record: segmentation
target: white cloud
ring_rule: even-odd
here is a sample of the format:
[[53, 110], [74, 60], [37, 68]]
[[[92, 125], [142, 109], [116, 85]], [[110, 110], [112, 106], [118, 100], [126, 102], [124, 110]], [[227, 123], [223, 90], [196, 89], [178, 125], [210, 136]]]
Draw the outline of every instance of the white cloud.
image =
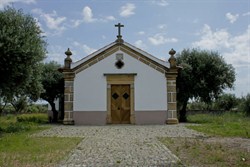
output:
[[245, 12], [247, 13], [243, 13], [242, 16], [249, 16], [250, 14], [250, 12]]
[[74, 46], [81, 49], [84, 53], [88, 55], [96, 51], [96, 49], [90, 47], [85, 44], [82, 44], [76, 41], [73, 42], [73, 46]]
[[170, 4], [166, 1], [168, 0], [155, 0], [151, 2], [155, 3], [154, 4], [164, 7], [164, 6], [168, 6]]
[[107, 37], [104, 35], [102, 35], [102, 39], [106, 39]]
[[100, 22], [104, 22], [113, 21], [117, 19], [113, 16], [112, 15], [108, 16], [102, 16], [102, 18], [95, 18], [93, 14], [92, 10], [89, 6], [85, 6], [83, 9], [81, 15], [82, 13], [82, 18], [80, 19], [74, 19], [76, 20], [72, 19], [71, 22], [72, 24], [69, 26], [73, 27], [77, 27], [83, 23], [83, 22], [87, 23]]
[[142, 40], [138, 40], [135, 42], [135, 46], [139, 48], [144, 50], [145, 49], [147, 48], [145, 44], [144, 44]]
[[107, 16], [106, 15], [105, 20], [112, 21], [116, 20], [114, 16]]
[[11, 5], [11, 3], [15, 3], [18, 2], [27, 4], [36, 3], [36, 0], [0, 0], [0, 9], [2, 9], [6, 6]]
[[45, 20], [46, 24], [49, 29], [62, 31], [63, 30], [65, 29], [64, 25], [63, 27], [62, 24], [66, 19], [66, 17], [58, 17], [56, 11], [52, 11], [54, 12], [51, 14], [44, 14], [43, 16]]
[[160, 57], [158, 58], [164, 61], [167, 61], [168, 60], [167, 57]]
[[96, 51], [96, 49], [90, 47], [84, 44], [83, 46], [82, 44], [82, 48], [86, 54], [90, 54]]
[[230, 34], [224, 29], [219, 30], [214, 32], [212, 31], [209, 25], [205, 24], [200, 34], [202, 35], [201, 38], [202, 39], [198, 41], [193, 43], [193, 46], [198, 47], [204, 48], [207, 49], [216, 49], [221, 46], [229, 47], [228, 40], [230, 38]]
[[228, 61], [236, 66], [245, 66], [250, 67], [250, 34], [250, 25], [248, 25], [248, 28], [243, 34], [230, 38], [229, 42], [231, 50], [230, 52], [224, 52], [223, 54]]
[[155, 45], [159, 45], [167, 43], [174, 43], [178, 42], [178, 39], [174, 38], [166, 38], [164, 34], [159, 33], [153, 36], [148, 38], [148, 40], [149, 40], [151, 44]]
[[113, 16], [111, 15], [109, 16], [102, 16], [102, 18], [98, 19], [97, 20], [97, 21], [104, 22], [113, 21], [117, 19]]
[[[65, 63], [64, 62], [64, 60], [66, 57], [66, 55], [64, 53], [63, 51], [66, 51], [66, 48], [61, 47], [63, 46], [57, 45], [49, 45], [48, 47], [48, 51], [46, 60], [45, 60], [46, 62], [55, 61], [61, 64]], [[63, 56], [65, 56], [64, 58]]]
[[[237, 35], [233, 35], [229, 32], [227, 30], [223, 29], [212, 30], [209, 25], [204, 25], [204, 26], [200, 34], [199, 34], [201, 39], [193, 43], [193, 47], [198, 47], [202, 49], [211, 49], [219, 52], [224, 58], [226, 62], [233, 65], [233, 66], [236, 70], [236, 80], [235, 85], [236, 83], [235, 91], [230, 93], [236, 93], [239, 97], [241, 92], [249, 92], [249, 85], [250, 81], [249, 78], [250, 70], [249, 72], [250, 62], [250, 35], [249, 37], [250, 31], [250, 26], [249, 24], [247, 28], [244, 33], [243, 31], [242, 33]], [[246, 78], [248, 78], [247, 82]]]
[[31, 11], [35, 14], [41, 15], [40, 16], [40, 17], [45, 23], [48, 29], [53, 30], [53, 33], [50, 34], [55, 35], [61, 34], [66, 28], [65, 25], [64, 25], [67, 18], [65, 17], [60, 17], [58, 16], [56, 11], [54, 11], [51, 13], [45, 13], [40, 9], [34, 9]]
[[166, 29], [167, 27], [167, 25], [165, 24], [162, 24], [158, 25], [158, 28], [161, 29]]
[[43, 28], [41, 23], [40, 23], [38, 18], [34, 17], [35, 21], [36, 21], [36, 25], [39, 27], [42, 32], [41, 35], [43, 36], [47, 36], [47, 35], [44, 29]]
[[198, 20], [197, 18], [193, 20], [193, 21], [191, 22], [195, 24], [199, 22], [199, 18]]
[[140, 31], [139, 30], [138, 35], [144, 35], [146, 33], [144, 31]]
[[120, 16], [123, 17], [128, 17], [135, 14], [134, 9], [135, 11], [135, 7], [136, 8], [134, 4], [130, 3], [127, 3], [127, 4], [121, 7], [120, 12]]
[[238, 19], [239, 15], [240, 14], [236, 14], [234, 15], [230, 13], [226, 13], [226, 17], [228, 21], [229, 19], [230, 23], [233, 23]]
[[[85, 44], [80, 43], [76, 41], [74, 41], [69, 47], [72, 53], [72, 54], [71, 58], [73, 62], [75, 62], [83, 58], [83, 57], [92, 53], [97, 50], [90, 47]], [[48, 47], [48, 51], [46, 60], [44, 61], [48, 62], [51, 61], [55, 61], [61, 64], [63, 64], [66, 57], [67, 56], [63, 53], [67, 50], [68, 46], [66, 47], [65, 47], [58, 45], [49, 45]]]
[[225, 58], [227, 62], [234, 65], [235, 66], [250, 66], [250, 35], [249, 37], [250, 31], [250, 26], [249, 24], [247, 30], [243, 33], [239, 35], [235, 36], [231, 35], [227, 30], [223, 29], [221, 29], [213, 31], [210, 27], [209, 25], [204, 25], [204, 26], [200, 34], [200, 40], [192, 43], [193, 47], [198, 47], [202, 49], [214, 50], [218, 50]]
[[95, 17], [94, 19], [93, 16], [92, 10], [89, 6], [85, 6], [82, 11], [83, 21], [88, 23], [96, 21]]
[[71, 27], [77, 27], [84, 21], [82, 20], [76, 19], [78, 20], [71, 20], [72, 24], [71, 23]]

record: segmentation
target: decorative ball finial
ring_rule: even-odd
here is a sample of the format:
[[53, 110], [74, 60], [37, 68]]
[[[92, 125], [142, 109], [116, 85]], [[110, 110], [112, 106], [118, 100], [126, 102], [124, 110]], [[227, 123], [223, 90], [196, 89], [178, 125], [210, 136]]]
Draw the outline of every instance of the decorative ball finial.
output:
[[175, 68], [177, 66], [176, 59], [174, 56], [176, 52], [173, 48], [169, 51], [170, 56], [171, 55], [169, 59], [168, 58], [168, 62], [170, 63], [170, 68]]
[[65, 53], [67, 56], [71, 56], [72, 54], [72, 53], [69, 48], [68, 49]]
[[172, 48], [169, 52], [170, 55], [173, 56], [175, 55], [176, 51]]
[[70, 69], [72, 61], [73, 60], [69, 57], [73, 54], [72, 53], [69, 48], [68, 49], [65, 53], [67, 56], [64, 60], [64, 68], [66, 69]]

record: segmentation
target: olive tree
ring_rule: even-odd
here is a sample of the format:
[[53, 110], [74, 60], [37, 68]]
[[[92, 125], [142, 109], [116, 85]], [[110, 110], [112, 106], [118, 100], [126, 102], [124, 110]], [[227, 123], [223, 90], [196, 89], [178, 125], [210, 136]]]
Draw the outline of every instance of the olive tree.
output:
[[28, 14], [24, 14], [22, 10], [18, 10], [8, 7], [0, 11], [0, 77], [0, 97], [2, 101], [10, 101], [14, 98], [25, 95], [30, 98], [36, 100], [39, 96], [42, 90], [41, 79], [41, 61], [45, 58], [46, 52], [46, 43], [43, 36], [42, 37], [42, 32], [36, 21], [32, 16]]
[[181, 107], [180, 112], [180, 121], [185, 122], [187, 121], [186, 114], [186, 109], [188, 102], [189, 98], [198, 98], [202, 101], [207, 103], [211, 103], [213, 99], [218, 97], [222, 93], [224, 89], [228, 88], [232, 88], [235, 80], [235, 71], [232, 65], [226, 63], [224, 59], [218, 52], [212, 51], [203, 50], [195, 49], [189, 50], [191, 49], [184, 49], [181, 53], [177, 54], [177, 63], [181, 65], [183, 68], [180, 72], [177, 78], [177, 90], [178, 88], [177, 100]]

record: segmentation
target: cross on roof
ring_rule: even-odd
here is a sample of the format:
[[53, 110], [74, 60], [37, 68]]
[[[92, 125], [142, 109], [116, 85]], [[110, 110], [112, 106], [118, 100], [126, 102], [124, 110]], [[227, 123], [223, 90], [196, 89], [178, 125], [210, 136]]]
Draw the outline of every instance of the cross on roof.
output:
[[121, 27], [123, 27], [125, 26], [120, 23], [119, 22], [116, 26], [115, 24], [115, 27], [118, 27], [118, 34], [117, 38], [120, 39], [122, 38], [121, 31]]

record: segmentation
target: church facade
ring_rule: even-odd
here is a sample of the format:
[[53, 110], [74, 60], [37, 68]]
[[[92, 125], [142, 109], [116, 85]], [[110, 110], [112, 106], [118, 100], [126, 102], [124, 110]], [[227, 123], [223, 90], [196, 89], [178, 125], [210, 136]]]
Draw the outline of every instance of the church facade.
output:
[[73, 63], [70, 57], [72, 54], [69, 49], [64, 53], [67, 55], [64, 66], [61, 70], [64, 75], [65, 86], [64, 95], [64, 124], [89, 125], [122, 124], [174, 124], [178, 123], [176, 107], [176, 79], [179, 67], [176, 64], [176, 60], [174, 57], [175, 52], [173, 49], [169, 52], [170, 56], [168, 62], [163, 61], [124, 41], [119, 33], [116, 41], [100, 49], [77, 62]]

